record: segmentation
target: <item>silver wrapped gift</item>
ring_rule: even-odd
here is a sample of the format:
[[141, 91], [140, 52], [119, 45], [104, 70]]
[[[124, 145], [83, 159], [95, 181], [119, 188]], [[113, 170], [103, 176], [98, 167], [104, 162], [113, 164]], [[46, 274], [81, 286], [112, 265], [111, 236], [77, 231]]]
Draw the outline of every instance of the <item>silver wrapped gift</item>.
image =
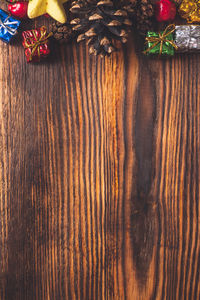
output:
[[177, 25], [175, 28], [175, 43], [178, 47], [178, 52], [191, 52], [200, 51], [200, 25]]

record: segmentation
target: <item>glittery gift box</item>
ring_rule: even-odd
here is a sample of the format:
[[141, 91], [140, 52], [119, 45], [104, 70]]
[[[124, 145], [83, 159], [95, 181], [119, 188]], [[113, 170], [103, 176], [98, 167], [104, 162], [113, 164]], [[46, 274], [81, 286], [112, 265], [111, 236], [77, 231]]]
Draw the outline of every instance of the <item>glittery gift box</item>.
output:
[[13, 36], [17, 34], [17, 30], [21, 23], [22, 22], [12, 17], [7, 13], [4, 11], [0, 9], [0, 39], [3, 41], [7, 43], [9, 43]]
[[200, 51], [200, 25], [177, 25], [175, 31], [175, 43], [178, 47], [178, 52], [191, 52]]
[[187, 22], [190, 23], [196, 23], [200, 22], [200, 0], [182, 0], [182, 1], [179, 7], [179, 13], [182, 18], [187, 19]]
[[25, 31], [22, 33], [23, 39], [23, 43], [22, 43], [25, 49], [25, 53], [27, 61], [28, 62], [39, 62], [42, 58], [46, 58], [49, 54], [50, 52], [48, 39], [50, 35], [47, 34], [47, 31], [45, 26], [41, 26], [43, 27], [32, 30]]
[[[173, 35], [171, 32], [167, 37], [165, 41], [163, 42], [161, 54], [160, 52], [161, 48], [161, 44], [160, 42], [156, 45], [154, 46], [155, 43], [150, 41], [149, 40], [146, 44], [146, 51], [145, 49], [146, 54], [150, 55], [154, 55], [159, 54], [173, 56], [174, 54], [174, 47], [167, 41], [173, 41]], [[151, 37], [159, 38], [159, 33], [155, 32], [150, 32], [150, 30], [147, 34], [147, 38], [146, 38], [148, 41], [148, 38], [153, 38]], [[162, 31], [161, 34], [163, 33]]]

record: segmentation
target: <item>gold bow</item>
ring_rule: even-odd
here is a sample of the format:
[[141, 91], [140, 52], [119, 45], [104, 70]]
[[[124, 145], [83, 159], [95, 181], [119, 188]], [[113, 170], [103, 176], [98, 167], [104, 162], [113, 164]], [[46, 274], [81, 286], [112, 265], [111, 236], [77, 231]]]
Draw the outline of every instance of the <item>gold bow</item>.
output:
[[[54, 34], [51, 32], [50, 34], [46, 35], [47, 33], [46, 27], [44, 26], [43, 25], [40, 29], [40, 35], [39, 40], [34, 30], [32, 32], [34, 36], [35, 40], [36, 41], [32, 44], [29, 44], [26, 39], [24, 42], [25, 49], [32, 49], [31, 54], [30, 60], [32, 60], [33, 56], [36, 50], [37, 52], [38, 50], [38, 55], [40, 59], [40, 50], [39, 46], [46, 43], [49, 37], [50, 37]], [[30, 39], [29, 37], [28, 42]]]
[[145, 54], [147, 53], [155, 47], [160, 43], [160, 50], [159, 55], [163, 54], [162, 53], [163, 48], [163, 44], [168, 42], [170, 44], [177, 50], [178, 48], [178, 46], [172, 41], [167, 38], [169, 35], [175, 31], [175, 25], [173, 24], [169, 24], [162, 33], [160, 32], [158, 33], [158, 37], [146, 37], [146, 44], [150, 42], [150, 43], [154, 43], [154, 44], [143, 52]]

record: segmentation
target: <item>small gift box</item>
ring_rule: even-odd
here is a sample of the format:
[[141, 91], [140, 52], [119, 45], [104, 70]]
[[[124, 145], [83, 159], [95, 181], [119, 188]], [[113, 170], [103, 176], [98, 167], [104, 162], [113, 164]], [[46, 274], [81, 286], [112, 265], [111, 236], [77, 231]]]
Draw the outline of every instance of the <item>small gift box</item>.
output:
[[198, 0], [183, 0], [180, 5], [179, 8], [179, 13], [182, 18], [187, 19], [187, 22], [190, 23], [200, 22], [200, 1]]
[[149, 31], [147, 34], [146, 41], [146, 48], [144, 52], [144, 54], [153, 54], [166, 55], [173, 56], [174, 54], [174, 49], [177, 49], [177, 47], [174, 42], [174, 39], [173, 34], [175, 30], [175, 25], [169, 25], [165, 30], [158, 33]]
[[17, 30], [21, 23], [21, 21], [17, 20], [9, 15], [4, 11], [0, 9], [0, 39], [3, 41], [7, 43], [9, 43], [12, 37], [17, 34]]
[[178, 47], [178, 52], [192, 52], [199, 51], [200, 49], [200, 25], [177, 25], [175, 31], [175, 43]]
[[50, 51], [49, 46], [49, 42], [48, 38], [53, 34], [48, 34], [45, 26], [41, 26], [43, 27], [37, 29], [25, 31], [22, 33], [23, 39], [23, 43], [22, 43], [25, 49], [25, 53], [27, 60], [27, 62], [38, 62], [42, 59], [40, 58], [45, 58], [49, 55]]

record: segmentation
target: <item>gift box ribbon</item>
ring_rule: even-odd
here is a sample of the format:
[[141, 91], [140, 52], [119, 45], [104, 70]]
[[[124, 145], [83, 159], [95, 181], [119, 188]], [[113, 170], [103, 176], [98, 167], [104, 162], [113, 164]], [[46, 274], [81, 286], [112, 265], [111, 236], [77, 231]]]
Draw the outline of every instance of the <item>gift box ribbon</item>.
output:
[[162, 33], [160, 32], [157, 37], [146, 37], [146, 44], [150, 42], [151, 43], [153, 43], [153, 45], [144, 51], [144, 54], [148, 53], [150, 51], [159, 44], [160, 44], [160, 48], [159, 55], [161, 55], [162, 54], [163, 46], [164, 43], [168, 43], [172, 45], [176, 50], [178, 49], [177, 45], [172, 41], [168, 39], [168, 36], [174, 32], [175, 30], [175, 26], [176, 25], [172, 24], [168, 26], [167, 26], [165, 30]]
[[[30, 58], [32, 61], [32, 58], [36, 51], [38, 52], [38, 57], [40, 57], [40, 50], [39, 46], [43, 44], [47, 43], [49, 36], [50, 38], [53, 34], [51, 31], [51, 33], [47, 35], [47, 31], [45, 27], [43, 25], [40, 29], [40, 37], [38, 38], [34, 30], [32, 32], [35, 40], [34, 43], [31, 44], [30, 45], [26, 39], [24, 42], [25, 49], [31, 49], [31, 58]], [[31, 39], [29, 38], [28, 38], [29, 40]]]
[[11, 21], [9, 20], [10, 16], [7, 16], [5, 20], [3, 22], [0, 18], [0, 28], [3, 28], [5, 30], [5, 34], [8, 33], [12, 35], [15, 35], [17, 33], [17, 29], [11, 27], [9, 26], [18, 25], [18, 21]]

